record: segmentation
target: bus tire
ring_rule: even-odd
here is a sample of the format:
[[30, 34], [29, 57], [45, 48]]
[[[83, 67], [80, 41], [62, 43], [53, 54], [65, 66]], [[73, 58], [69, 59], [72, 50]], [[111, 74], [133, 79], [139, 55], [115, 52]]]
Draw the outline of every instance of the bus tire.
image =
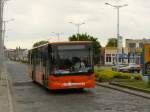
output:
[[77, 90], [81, 91], [84, 91], [84, 88], [80, 88]]
[[45, 82], [44, 77], [45, 79], [44, 75], [44, 73], [42, 77], [43, 84], [45, 87]]
[[32, 80], [35, 84], [34, 74], [33, 70], [32, 73]]

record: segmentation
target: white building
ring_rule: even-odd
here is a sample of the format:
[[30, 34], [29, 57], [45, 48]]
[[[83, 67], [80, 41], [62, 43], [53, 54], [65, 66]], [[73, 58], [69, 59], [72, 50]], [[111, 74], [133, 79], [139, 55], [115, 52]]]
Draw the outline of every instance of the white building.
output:
[[9, 49], [5, 50], [5, 56], [10, 59], [12, 60], [16, 60], [17, 61], [22, 60], [27, 61], [28, 51], [29, 50], [25, 49], [18, 48], [16, 49]]
[[[107, 65], [113, 65], [117, 63], [117, 48], [115, 47], [105, 47], [104, 56], [105, 57], [104, 60], [104, 64]], [[122, 53], [118, 55], [118, 63], [121, 64], [128, 64], [128, 49], [127, 48], [123, 48], [122, 51]]]

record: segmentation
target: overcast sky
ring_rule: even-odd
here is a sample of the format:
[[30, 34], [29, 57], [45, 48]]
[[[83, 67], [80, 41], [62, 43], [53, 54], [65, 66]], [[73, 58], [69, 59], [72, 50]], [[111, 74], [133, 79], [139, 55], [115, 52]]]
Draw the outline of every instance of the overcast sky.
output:
[[63, 35], [60, 37], [63, 42], [71, 35], [77, 33], [77, 28], [73, 25], [67, 22], [71, 21], [76, 23], [83, 22], [87, 23], [80, 27], [80, 32], [85, 33], [85, 32], [98, 38], [101, 44], [104, 46], [109, 38], [116, 37], [116, 9], [105, 5], [105, 2], [108, 2], [112, 4], [128, 4], [129, 6], [122, 8], [120, 12], [120, 33], [124, 38], [133, 38], [131, 39], [140, 38], [145, 38], [150, 36], [150, 0], [123, 0], [120, 2], [116, 2], [117, 0], [11, 0], [5, 4], [5, 14], [4, 19], [7, 20], [14, 18], [15, 20], [7, 23], [7, 30], [6, 35], [5, 44], [7, 48], [16, 48], [16, 46], [20, 46], [23, 48], [31, 48], [34, 42], [41, 40], [45, 40], [50, 39], [50, 41], [56, 41], [58, 37], [51, 32], [63, 32]]

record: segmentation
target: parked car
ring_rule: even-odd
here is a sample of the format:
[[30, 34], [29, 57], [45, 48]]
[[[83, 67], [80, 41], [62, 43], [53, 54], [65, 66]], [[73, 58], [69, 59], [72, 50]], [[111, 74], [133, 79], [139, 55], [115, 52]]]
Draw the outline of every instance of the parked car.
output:
[[117, 65], [113, 65], [112, 67], [112, 71], [119, 71], [120, 68], [128, 66], [125, 64], [119, 64]]
[[129, 63], [129, 65], [124, 67], [120, 67], [118, 71], [121, 72], [135, 73], [140, 73], [141, 69], [141, 66], [134, 63]]

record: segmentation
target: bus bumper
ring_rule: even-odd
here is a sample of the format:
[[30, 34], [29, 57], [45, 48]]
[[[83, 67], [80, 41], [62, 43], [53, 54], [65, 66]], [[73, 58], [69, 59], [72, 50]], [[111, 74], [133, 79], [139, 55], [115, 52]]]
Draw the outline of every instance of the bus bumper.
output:
[[80, 88], [94, 88], [95, 86], [95, 81], [91, 80], [84, 82], [62, 82], [64, 83], [60, 82], [55, 82], [57, 81], [52, 82], [49, 84], [49, 88], [53, 90], [62, 89], [70, 89], [77, 88], [75, 89]]

